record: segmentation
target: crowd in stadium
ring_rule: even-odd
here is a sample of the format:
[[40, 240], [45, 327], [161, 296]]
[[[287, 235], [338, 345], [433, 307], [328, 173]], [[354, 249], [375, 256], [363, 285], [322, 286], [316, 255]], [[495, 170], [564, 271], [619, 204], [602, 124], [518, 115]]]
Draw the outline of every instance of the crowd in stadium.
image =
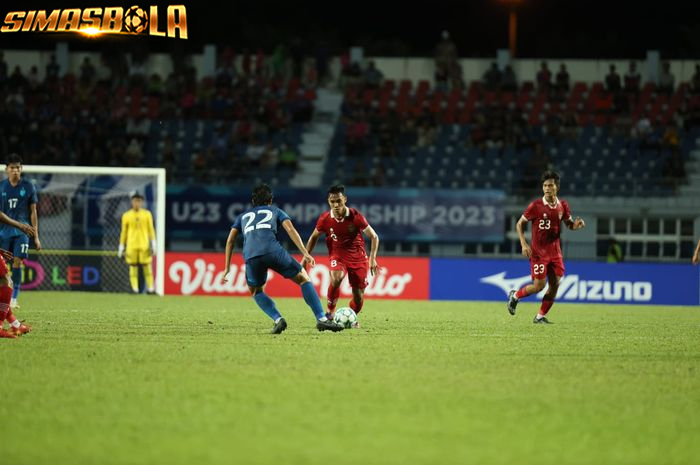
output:
[[[99, 79], [95, 64], [85, 57], [77, 75], [62, 72], [54, 59], [47, 66], [42, 80], [36, 67], [10, 70], [0, 54], [0, 91], [5, 97], [0, 103], [0, 151], [22, 153], [26, 163], [128, 166], [165, 166], [173, 181], [224, 182], [251, 170], [268, 176], [282, 170], [287, 180], [298, 166], [298, 148], [305, 123], [312, 120], [317, 86], [330, 83], [328, 56], [305, 56], [296, 49], [279, 46], [271, 53], [243, 51], [238, 58], [229, 46], [220, 51], [215, 76], [200, 76], [187, 57], [173, 58], [174, 70], [167, 76], [145, 74], [146, 53], [133, 53], [128, 61], [125, 53], [112, 50], [102, 53], [102, 62], [110, 74]], [[545, 61], [536, 76], [517, 76], [510, 65], [501, 69], [494, 62], [479, 81], [464, 83], [456, 46], [446, 32], [436, 49], [434, 83], [387, 80], [371, 59], [365, 66], [344, 54], [338, 83], [345, 93], [339, 130], [343, 157], [371, 156], [377, 160], [401, 158], [404, 148], [420, 149], [437, 147], [438, 155], [452, 149], [526, 156], [525, 171], [537, 173], [554, 163], [551, 156], [557, 149], [586, 149], [588, 142], [580, 139], [586, 127], [594, 127], [616, 141], [614, 147], [642, 153], [657, 151], [661, 157], [663, 178], [677, 180], [684, 178], [683, 139], [700, 126], [700, 64], [690, 82], [676, 83], [668, 63], [663, 64], [657, 85], [645, 81], [633, 61], [622, 77], [612, 65], [604, 81], [586, 84], [569, 75], [563, 63], [555, 73]], [[361, 163], [350, 169], [345, 183], [379, 185], [391, 182], [391, 163], [379, 163], [371, 176], [364, 176], [367, 167]], [[527, 176], [519, 182], [529, 184]]]

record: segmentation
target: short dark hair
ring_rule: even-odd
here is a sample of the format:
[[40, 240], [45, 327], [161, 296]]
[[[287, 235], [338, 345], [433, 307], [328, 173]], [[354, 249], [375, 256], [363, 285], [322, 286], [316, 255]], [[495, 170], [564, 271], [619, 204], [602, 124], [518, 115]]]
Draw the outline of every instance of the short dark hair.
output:
[[346, 196], [345, 191], [345, 186], [341, 184], [337, 184], [332, 186], [328, 189], [328, 196], [332, 195], [333, 194], [339, 194], [345, 196]]
[[541, 178], [541, 182], [543, 183], [547, 180], [552, 179], [558, 187], [560, 184], [560, 176], [556, 171], [552, 170], [547, 170], [542, 174]]
[[252, 202], [253, 206], [269, 205], [272, 202], [273, 196], [270, 186], [264, 183], [261, 183], [253, 188], [252, 195]]
[[7, 158], [6, 165], [14, 164], [18, 164], [22, 165], [22, 159], [18, 154], [14, 153], [10, 154], [9, 154]]
[[131, 195], [131, 199], [139, 199], [144, 200], [144, 196], [138, 192], [135, 192]]

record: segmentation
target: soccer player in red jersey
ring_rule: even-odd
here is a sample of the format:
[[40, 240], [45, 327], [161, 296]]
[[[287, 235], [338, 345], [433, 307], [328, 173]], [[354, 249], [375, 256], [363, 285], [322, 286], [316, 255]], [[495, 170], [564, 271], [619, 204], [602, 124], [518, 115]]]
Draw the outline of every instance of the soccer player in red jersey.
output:
[[[367, 285], [367, 275], [368, 271], [374, 275], [377, 271], [377, 254], [379, 243], [379, 237], [362, 214], [353, 208], [346, 206], [347, 198], [344, 185], [334, 185], [328, 191], [328, 200], [331, 210], [320, 215], [315, 228], [308, 240], [306, 247], [309, 253], [313, 250], [321, 233], [325, 234], [330, 261], [330, 275], [331, 281], [327, 291], [327, 299], [329, 318], [334, 314], [340, 292], [340, 285], [346, 274], [352, 289], [353, 297], [349, 305], [356, 313], [360, 312], [363, 306], [364, 289]], [[371, 239], [371, 247], [369, 259], [366, 254], [363, 233]]]
[[[543, 198], [531, 202], [517, 223], [516, 228], [522, 248], [522, 254], [530, 259], [531, 273], [533, 283], [518, 290], [510, 290], [507, 308], [511, 315], [515, 315], [517, 303], [522, 298], [540, 292], [548, 281], [548, 289], [543, 298], [539, 312], [534, 318], [533, 323], [549, 324], [546, 315], [551, 308], [557, 293], [560, 280], [565, 271], [560, 243], [560, 234], [562, 221], [570, 230], [577, 230], [585, 227], [584, 221], [579, 217], [573, 220], [568, 203], [564, 200], [557, 197], [560, 184], [559, 174], [554, 171], [546, 171], [541, 177], [544, 194]], [[524, 224], [532, 221], [532, 234], [531, 247], [527, 242], [523, 230]]]

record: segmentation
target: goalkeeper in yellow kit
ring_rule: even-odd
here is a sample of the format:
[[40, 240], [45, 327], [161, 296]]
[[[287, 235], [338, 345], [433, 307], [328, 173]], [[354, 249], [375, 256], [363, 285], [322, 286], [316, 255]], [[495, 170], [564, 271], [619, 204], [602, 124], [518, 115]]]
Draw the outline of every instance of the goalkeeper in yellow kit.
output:
[[143, 273], [148, 293], [155, 293], [153, 273], [151, 268], [152, 258], [156, 252], [155, 232], [152, 215], [147, 209], [143, 208], [144, 197], [136, 192], [131, 198], [132, 209], [122, 215], [120, 240], [118, 253], [119, 259], [125, 254], [126, 262], [129, 266], [129, 274], [131, 286], [134, 293], [139, 293], [138, 267], [143, 265]]

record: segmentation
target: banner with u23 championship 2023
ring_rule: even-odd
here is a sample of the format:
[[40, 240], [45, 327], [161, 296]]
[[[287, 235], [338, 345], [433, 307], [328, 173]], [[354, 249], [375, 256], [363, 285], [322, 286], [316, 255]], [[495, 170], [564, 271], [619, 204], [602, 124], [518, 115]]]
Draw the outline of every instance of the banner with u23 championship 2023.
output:
[[[469, 241], [490, 242], [502, 242], [504, 234], [504, 192], [488, 190], [407, 189], [347, 188], [348, 206], [355, 208], [364, 215], [383, 240], [393, 240], [459, 242]], [[250, 206], [250, 189], [192, 186], [170, 186], [167, 191], [166, 225], [170, 237], [186, 239], [218, 239], [226, 236], [234, 220]], [[308, 237], [313, 230], [320, 215], [329, 209], [326, 189], [300, 189], [282, 188], [275, 191], [274, 204], [288, 213], [302, 237]]]
[[[234, 254], [231, 263], [231, 274], [227, 283], [221, 283], [224, 267], [224, 253], [166, 253], [165, 264], [165, 293], [176, 295], [250, 296], [246, 283], [244, 262], [241, 254]], [[425, 300], [429, 299], [429, 258], [391, 258], [387, 257], [380, 260], [380, 268], [376, 276], [368, 276], [369, 285], [364, 292], [368, 297]], [[297, 284], [269, 270], [266, 288], [270, 295], [277, 297], [301, 297], [300, 290]], [[325, 297], [329, 283], [329, 257], [316, 256], [316, 266], [309, 270], [309, 274], [316, 289], [321, 297]], [[351, 297], [351, 290], [346, 278], [341, 287], [341, 297]], [[299, 261], [301, 256], [294, 256]]]

